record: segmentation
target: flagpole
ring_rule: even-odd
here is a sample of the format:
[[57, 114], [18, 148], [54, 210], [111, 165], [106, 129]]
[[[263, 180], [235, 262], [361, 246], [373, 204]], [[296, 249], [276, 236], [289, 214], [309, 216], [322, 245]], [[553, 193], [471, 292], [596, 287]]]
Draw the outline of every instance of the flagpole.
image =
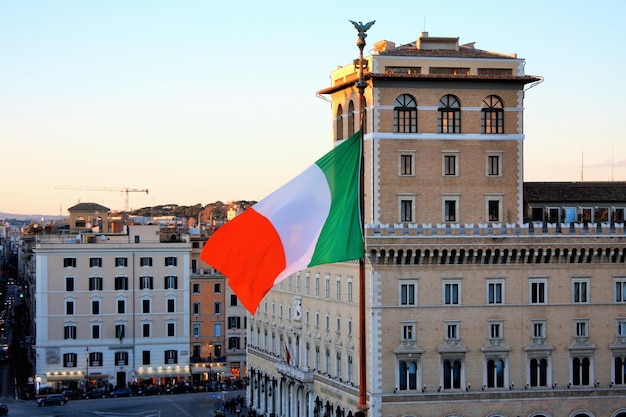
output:
[[[376, 22], [374, 21], [364, 24], [361, 22], [350, 21], [357, 28], [358, 34], [357, 46], [359, 49], [359, 56], [358, 60], [354, 60], [354, 64], [358, 71], [358, 80], [355, 84], [359, 92], [359, 119], [361, 135], [360, 178], [359, 198], [361, 217], [361, 228], [363, 237], [365, 240], [364, 185], [364, 140], [365, 120], [364, 116], [365, 106], [365, 102], [364, 91], [368, 84], [364, 80], [363, 70], [367, 67], [367, 63], [363, 58], [363, 50], [366, 44], [365, 39], [367, 36], [366, 31]], [[357, 408], [356, 417], [365, 417], [368, 411], [367, 398], [367, 388], [366, 343], [365, 276], [365, 253], [359, 260], [359, 369], [359, 399]]]

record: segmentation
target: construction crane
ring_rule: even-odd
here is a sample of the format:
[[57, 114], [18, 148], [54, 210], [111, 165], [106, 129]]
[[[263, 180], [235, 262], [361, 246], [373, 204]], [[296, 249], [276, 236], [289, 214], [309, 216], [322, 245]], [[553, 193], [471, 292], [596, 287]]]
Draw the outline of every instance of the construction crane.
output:
[[125, 187], [126, 188], [108, 187], [104, 187], [82, 186], [58, 186], [54, 189], [73, 190], [79, 190], [100, 191], [117, 192], [121, 192], [125, 193], [125, 210], [128, 215], [129, 211], [129, 193], [134, 192], [145, 192], [147, 195], [149, 191], [148, 189], [136, 189]]

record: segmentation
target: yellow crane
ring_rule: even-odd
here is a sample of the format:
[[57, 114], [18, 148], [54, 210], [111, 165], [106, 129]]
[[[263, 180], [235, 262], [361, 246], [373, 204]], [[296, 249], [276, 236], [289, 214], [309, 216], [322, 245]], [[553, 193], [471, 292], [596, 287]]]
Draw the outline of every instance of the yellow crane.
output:
[[124, 188], [112, 187], [104, 187], [82, 186], [58, 186], [54, 189], [73, 190], [77, 190], [100, 191], [117, 192], [121, 192], [125, 193], [125, 209], [126, 213], [129, 213], [129, 193], [134, 192], [145, 192], [147, 195], [149, 191], [148, 189], [137, 189], [125, 187]]

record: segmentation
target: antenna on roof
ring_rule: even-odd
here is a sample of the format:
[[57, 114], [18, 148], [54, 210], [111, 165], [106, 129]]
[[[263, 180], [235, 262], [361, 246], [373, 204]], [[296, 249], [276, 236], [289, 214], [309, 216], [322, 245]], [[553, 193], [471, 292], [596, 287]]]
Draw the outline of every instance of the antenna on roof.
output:
[[615, 181], [614, 180], [614, 142], [612, 142], [611, 157], [611, 182]]
[[584, 182], [584, 151], [581, 151], [581, 182]]

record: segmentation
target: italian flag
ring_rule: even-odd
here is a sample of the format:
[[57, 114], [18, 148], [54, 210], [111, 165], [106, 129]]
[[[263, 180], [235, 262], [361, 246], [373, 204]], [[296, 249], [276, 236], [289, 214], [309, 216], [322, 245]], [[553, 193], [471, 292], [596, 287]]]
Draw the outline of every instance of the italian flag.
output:
[[201, 259], [228, 277], [228, 284], [248, 311], [254, 315], [260, 302], [273, 286], [290, 275], [311, 266], [358, 259], [364, 257], [364, 244], [360, 211], [359, 186], [361, 151], [361, 130], [340, 144], [295, 178], [235, 218], [219, 228], [208, 240], [201, 253]]

